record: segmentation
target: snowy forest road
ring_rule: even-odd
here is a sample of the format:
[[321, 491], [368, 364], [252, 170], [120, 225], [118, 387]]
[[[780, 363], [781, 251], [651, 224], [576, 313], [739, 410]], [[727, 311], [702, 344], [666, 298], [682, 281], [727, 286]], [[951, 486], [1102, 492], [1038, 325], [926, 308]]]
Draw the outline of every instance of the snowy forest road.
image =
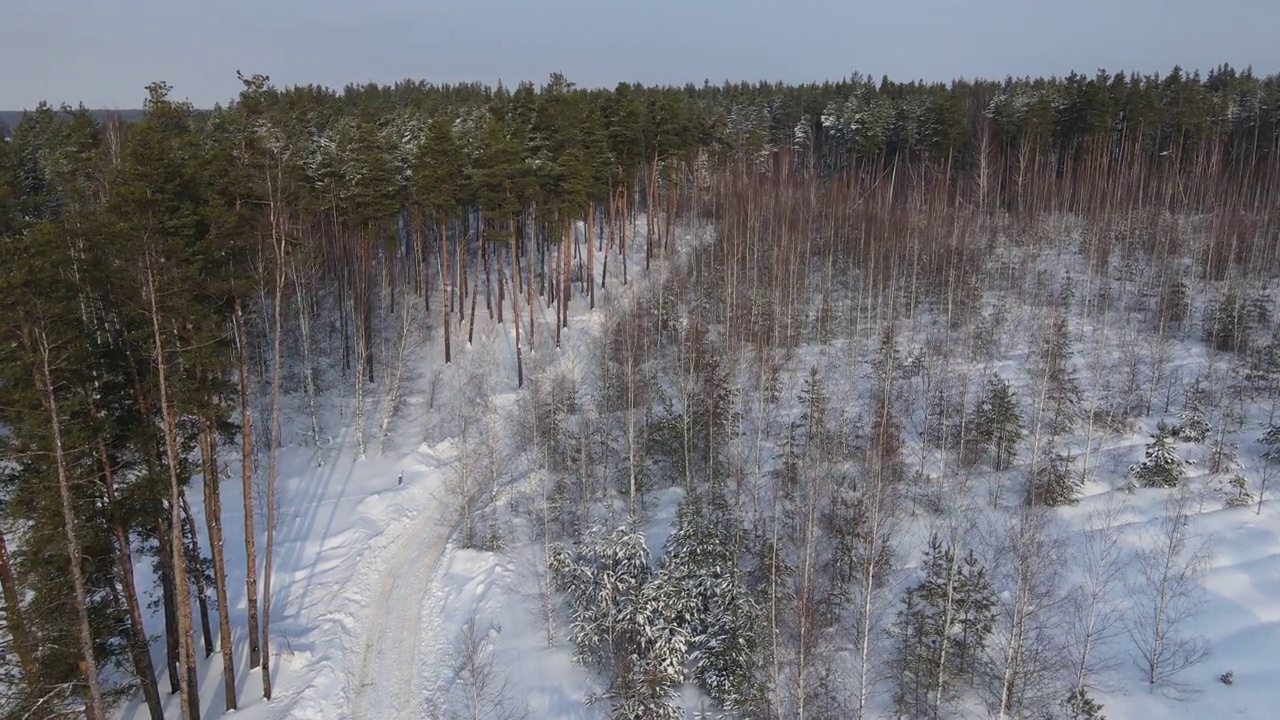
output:
[[353, 720], [419, 720], [430, 715], [428, 709], [425, 666], [420, 651], [423, 625], [431, 621], [423, 616], [425, 599], [436, 573], [453, 526], [446, 516], [444, 503], [437, 501], [413, 520], [381, 562], [381, 581], [368, 616], [358, 664], [352, 714]]

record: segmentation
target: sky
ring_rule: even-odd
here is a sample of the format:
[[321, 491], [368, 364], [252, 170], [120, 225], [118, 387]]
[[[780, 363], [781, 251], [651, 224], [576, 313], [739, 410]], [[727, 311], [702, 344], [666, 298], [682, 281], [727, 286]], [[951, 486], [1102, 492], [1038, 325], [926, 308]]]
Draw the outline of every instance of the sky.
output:
[[752, 80], [818, 81], [845, 77], [855, 72], [904, 80], [1067, 74], [1073, 70], [1091, 74], [1099, 69], [1166, 73], [1173, 65], [1207, 70], [1224, 62], [1262, 74], [1280, 72], [1280, 1], [1259, 0], [879, 0], [455, 0], [0, 0], [0, 109], [29, 109], [42, 100], [116, 110], [141, 106], [147, 83], [161, 79], [174, 87], [173, 97], [205, 107], [231, 99], [240, 91], [235, 71], [267, 74], [276, 85], [318, 84], [338, 88], [350, 83], [422, 79], [433, 82], [546, 80], [556, 70], [581, 86], [612, 86], [620, 81], [671, 84]]

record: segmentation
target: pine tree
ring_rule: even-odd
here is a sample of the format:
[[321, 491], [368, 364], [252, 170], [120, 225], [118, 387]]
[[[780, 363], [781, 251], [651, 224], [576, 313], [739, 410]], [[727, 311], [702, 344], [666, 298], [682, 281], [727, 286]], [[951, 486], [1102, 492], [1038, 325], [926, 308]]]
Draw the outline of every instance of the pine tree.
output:
[[1207, 308], [1204, 324], [1204, 338], [1214, 350], [1225, 352], [1241, 352], [1247, 347], [1248, 331], [1245, 315], [1245, 308], [1237, 293], [1229, 290], [1214, 304]]
[[993, 465], [997, 471], [1008, 469], [1016, 459], [1018, 448], [1023, 436], [1022, 420], [1018, 407], [1016, 394], [1007, 381], [994, 375], [988, 383], [987, 393], [975, 411], [974, 426], [978, 443], [991, 454]]
[[1248, 507], [1254, 503], [1255, 497], [1249, 488], [1248, 481], [1243, 475], [1236, 474], [1225, 484], [1223, 502], [1225, 508], [1233, 508]]
[[912, 717], [938, 717], [943, 702], [958, 680], [972, 676], [995, 622], [994, 610], [996, 599], [983, 566], [970, 549], [961, 561], [952, 546], [943, 544], [935, 534], [930, 540], [924, 561], [924, 579], [907, 591], [893, 631], [899, 642], [896, 664], [900, 674], [896, 702], [900, 710]]
[[1071, 467], [1074, 459], [1071, 455], [1049, 450], [1032, 473], [1027, 500], [1029, 504], [1041, 504], [1051, 507], [1076, 504], [1083, 489], [1081, 476]]
[[1188, 442], [1202, 443], [1206, 440], [1213, 429], [1206, 417], [1204, 409], [1209, 402], [1208, 391], [1205, 387], [1201, 378], [1196, 378], [1185, 394], [1184, 407], [1178, 417], [1178, 424], [1171, 429], [1172, 436]]
[[725, 710], [731, 712], [750, 712], [760, 705], [759, 687], [755, 677], [761, 639], [759, 635], [760, 610], [746, 589], [734, 550], [729, 511], [722, 503], [708, 502], [699, 493], [691, 493], [681, 504], [677, 514], [677, 525], [667, 542], [662, 565], [671, 590], [687, 599], [686, 614], [679, 620], [690, 636], [691, 679]]
[[679, 718], [674, 702], [675, 690], [684, 679], [684, 667], [688, 657], [689, 634], [680, 620], [690, 615], [690, 598], [680, 590], [667, 572], [653, 573], [643, 536], [624, 527], [607, 534], [597, 529], [590, 531], [571, 554], [559, 548], [552, 557], [559, 587], [566, 593], [571, 605], [571, 637], [579, 663], [604, 670], [610, 682], [606, 697], [612, 701], [616, 718]]
[[1058, 314], [1040, 338], [1034, 355], [1033, 374], [1041, 389], [1041, 397], [1049, 412], [1048, 433], [1051, 439], [1070, 431], [1080, 417], [1082, 396], [1079, 381], [1071, 365], [1073, 351], [1071, 346], [1069, 326], [1065, 314]]
[[1065, 715], [1065, 720], [1107, 720], [1102, 713], [1103, 706], [1088, 695], [1087, 691], [1082, 688], [1076, 688], [1063, 702], [1063, 708]]
[[1262, 455], [1268, 459], [1273, 459], [1280, 455], [1280, 424], [1272, 423], [1267, 425], [1263, 435], [1259, 438], [1257, 442], [1267, 448]]
[[1158, 426], [1151, 443], [1147, 445], [1145, 459], [1131, 469], [1131, 476], [1139, 486], [1151, 488], [1174, 488], [1178, 486], [1185, 475], [1185, 464], [1177, 454], [1173, 444], [1171, 428], [1162, 421]]
[[[435, 225], [441, 287], [441, 328], [443, 332], [445, 364], [451, 363], [451, 323], [453, 282], [450, 261], [450, 242], [447, 224], [459, 214], [462, 202], [462, 186], [466, 169], [466, 156], [454, 133], [451, 118], [442, 113], [433, 119], [414, 159], [411, 191], [424, 219]], [[459, 254], [455, 251], [452, 255], [457, 263]]]

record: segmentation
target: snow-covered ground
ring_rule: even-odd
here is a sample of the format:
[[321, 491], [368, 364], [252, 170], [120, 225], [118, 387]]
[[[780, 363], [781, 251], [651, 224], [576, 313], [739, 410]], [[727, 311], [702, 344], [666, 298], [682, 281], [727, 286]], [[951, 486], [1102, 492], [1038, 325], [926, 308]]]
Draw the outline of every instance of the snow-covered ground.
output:
[[[449, 541], [459, 516], [448, 486], [462, 463], [462, 441], [447, 418], [456, 412], [479, 365], [499, 408], [517, 402], [510, 326], [492, 326], [483, 318], [472, 349], [455, 340], [456, 363], [437, 374], [441, 352], [435, 339], [414, 357], [417, 372], [385, 453], [360, 457], [348, 432], [350, 412], [342, 400], [329, 398], [323, 426], [333, 436], [319, 447], [292, 441], [280, 453], [279, 516], [272, 610], [272, 640], [275, 699], [263, 702], [259, 677], [248, 671], [242, 584], [231, 584], [241, 717], [251, 720], [342, 718], [369, 720], [453, 717], [476, 697], [475, 683], [458, 680], [476, 669], [460, 649], [469, 637], [490, 672], [485, 703], [495, 708], [491, 717], [599, 719], [608, 709], [586, 701], [602, 690], [600, 679], [574, 662], [563, 632], [547, 635], [544, 609], [535, 595], [542, 549], [523, 540], [493, 552], [461, 548]], [[1197, 720], [1201, 718], [1280, 718], [1280, 532], [1280, 505], [1269, 499], [1262, 506], [1226, 509], [1203, 468], [1204, 445], [1178, 443], [1182, 458], [1201, 461], [1190, 467], [1190, 535], [1210, 542], [1213, 554], [1203, 580], [1204, 603], [1189, 630], [1207, 638], [1212, 656], [1179, 676], [1180, 685], [1149, 691], [1129, 656], [1129, 640], [1117, 631], [1100, 649], [1113, 660], [1096, 694], [1110, 720]], [[1165, 515], [1168, 490], [1122, 491], [1128, 466], [1140, 460], [1157, 420], [1175, 418], [1175, 412], [1144, 417], [1130, 433], [1098, 433], [1092, 440], [1091, 476], [1080, 504], [1053, 511], [1069, 557], [1079, 556], [1081, 531], [1109, 507], [1125, 548], [1136, 548]], [[559, 351], [539, 339], [539, 354], [526, 353], [526, 364], [537, 373], [587, 362], [596, 325], [577, 302], [574, 319]], [[222, 487], [230, 579], [244, 577], [238, 469]], [[1256, 486], [1266, 462], [1254, 442], [1267, 409], [1250, 403], [1240, 434], [1240, 471]], [[943, 515], [979, 531], [995, 516], [982, 510], [1000, 477], [975, 476], [970, 507], [948, 509]], [[1214, 363], [1195, 336], [1173, 341], [1171, 367], [1187, 377], [1212, 371]], [[1118, 355], [1123, 339], [1103, 348], [1089, 345], [1104, 335], [1082, 331], [1076, 346], [1077, 367], [1088, 390], [1091, 369], [1115, 373], [1115, 357], [1094, 368], [1090, 357]], [[676, 489], [660, 496], [644, 527], [656, 558], [680, 496]], [[201, 699], [205, 718], [222, 712], [221, 665], [216, 654], [201, 664]], [[911, 523], [915, 540], [903, 544], [896, 584], [913, 583], [920, 553], [912, 543], [925, 536], [932, 520], [915, 517]], [[794, 397], [809, 363], [839, 364], [838, 356], [804, 349], [793, 360], [783, 397]], [[1017, 381], [1020, 365], [1008, 358], [984, 367]], [[136, 699], [122, 709], [119, 720], [142, 720], [147, 712]], [[514, 457], [507, 473], [533, 472], [526, 458]], [[601, 292], [597, 304], [607, 308], [612, 293]], [[163, 646], [156, 644], [157, 668], [163, 668]], [[167, 697], [167, 709], [176, 715], [177, 697]], [[549, 315], [539, 329], [545, 336], [553, 326]], [[1235, 676], [1230, 686], [1219, 680], [1228, 670]], [[1035, 327], [1028, 310], [1021, 329]]]
[[[512, 717], [592, 718], [600, 715], [583, 704], [593, 685], [586, 671], [574, 664], [564, 639], [550, 648], [522, 585], [531, 579], [517, 557], [523, 548], [504, 554], [461, 549], [448, 543], [458, 518], [456, 498], [449, 497], [448, 484], [462, 460], [454, 419], [473, 394], [463, 386], [481, 382], [497, 407], [509, 406], [517, 395], [513, 330], [489, 320], [481, 309], [473, 347], [455, 330], [454, 363], [443, 367], [443, 347], [438, 335], [424, 341], [409, 361], [406, 387], [383, 454], [371, 439], [363, 457], [350, 430], [353, 413], [349, 389], [339, 384], [321, 404], [322, 441], [318, 446], [307, 437], [309, 424], [302, 398], [291, 398], [285, 417], [285, 447], [279, 452], [278, 511], [271, 619], [273, 700], [262, 700], [261, 670], [248, 670], [242, 499], [237, 449], [228, 451], [222, 487], [223, 521], [240, 706], [234, 716], [254, 720], [341, 718], [387, 720], [455, 717], [467, 691], [457, 685], [459, 631], [471, 622], [481, 629], [493, 674], [506, 678], [485, 703], [509, 707]], [[583, 304], [575, 299], [572, 322], [558, 350], [551, 346], [555, 311], [543, 308], [538, 322], [540, 359], [526, 347], [526, 368], [572, 362], [589, 347], [595, 324]], [[220, 650], [202, 660], [199, 669], [202, 717], [218, 717], [225, 710]], [[259, 594], [262, 581], [265, 458], [259, 460], [256, 505]], [[156, 642], [152, 650], [168, 717], [178, 715], [178, 697], [169, 695], [163, 643]], [[148, 712], [139, 696], [116, 713], [119, 720], [145, 720]], [[149, 562], [138, 564], [138, 584], [145, 589], [155, 585]], [[365, 436], [374, 436], [382, 408], [372, 405]], [[189, 498], [200, 528], [204, 511], [195, 492]], [[155, 612], [149, 630], [157, 636], [163, 631], [163, 618]], [[607, 305], [617, 290], [597, 291], [597, 303]]]

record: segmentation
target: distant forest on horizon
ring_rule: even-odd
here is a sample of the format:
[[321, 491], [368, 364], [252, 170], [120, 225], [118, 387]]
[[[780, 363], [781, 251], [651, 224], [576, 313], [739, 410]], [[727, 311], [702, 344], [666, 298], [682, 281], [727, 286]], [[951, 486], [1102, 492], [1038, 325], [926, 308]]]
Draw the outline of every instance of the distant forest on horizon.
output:
[[[747, 129], [767, 134], [769, 144], [785, 144], [806, 126], [811, 137], [854, 130], [856, 150], [869, 152], [879, 143], [890, 149], [917, 146], [922, 140], [937, 147], [977, 133], [975, 116], [987, 116], [1000, 130], [1021, 123], [1037, 126], [1065, 144], [1108, 126], [1140, 124], [1166, 126], [1140, 128], [1148, 134], [1169, 140], [1177, 124], [1202, 133], [1210, 124], [1229, 123], [1238, 131], [1251, 127], [1263, 136], [1275, 136], [1279, 81], [1276, 74], [1256, 75], [1251, 67], [1241, 71], [1225, 63], [1203, 74], [1176, 66], [1166, 75], [1099, 70], [1092, 76], [1075, 72], [1064, 76], [957, 79], [951, 82], [895, 81], [884, 75], [879, 81], [858, 73], [837, 81], [790, 83], [765, 81], [650, 85], [622, 82], [615, 89], [574, 87], [577, 92], [597, 97], [624, 88], [645, 93], [678, 94], [698, 107], [709, 123], [728, 131]], [[351, 83], [339, 91], [312, 84], [287, 87], [281, 94], [325, 98], [346, 105], [394, 105], [427, 112], [442, 104], [460, 106], [482, 104], [536, 87], [530, 80], [509, 86], [480, 83], [436, 84], [421, 80], [406, 80], [393, 84]], [[147, 114], [144, 108], [98, 109], [79, 106], [98, 122], [135, 122]], [[0, 137], [9, 137], [24, 117], [51, 104], [43, 102], [36, 108], [0, 111]], [[223, 110], [221, 102], [212, 108], [192, 108], [201, 113]], [[1166, 115], [1153, 124], [1146, 113]], [[77, 109], [65, 103], [62, 110]]]

